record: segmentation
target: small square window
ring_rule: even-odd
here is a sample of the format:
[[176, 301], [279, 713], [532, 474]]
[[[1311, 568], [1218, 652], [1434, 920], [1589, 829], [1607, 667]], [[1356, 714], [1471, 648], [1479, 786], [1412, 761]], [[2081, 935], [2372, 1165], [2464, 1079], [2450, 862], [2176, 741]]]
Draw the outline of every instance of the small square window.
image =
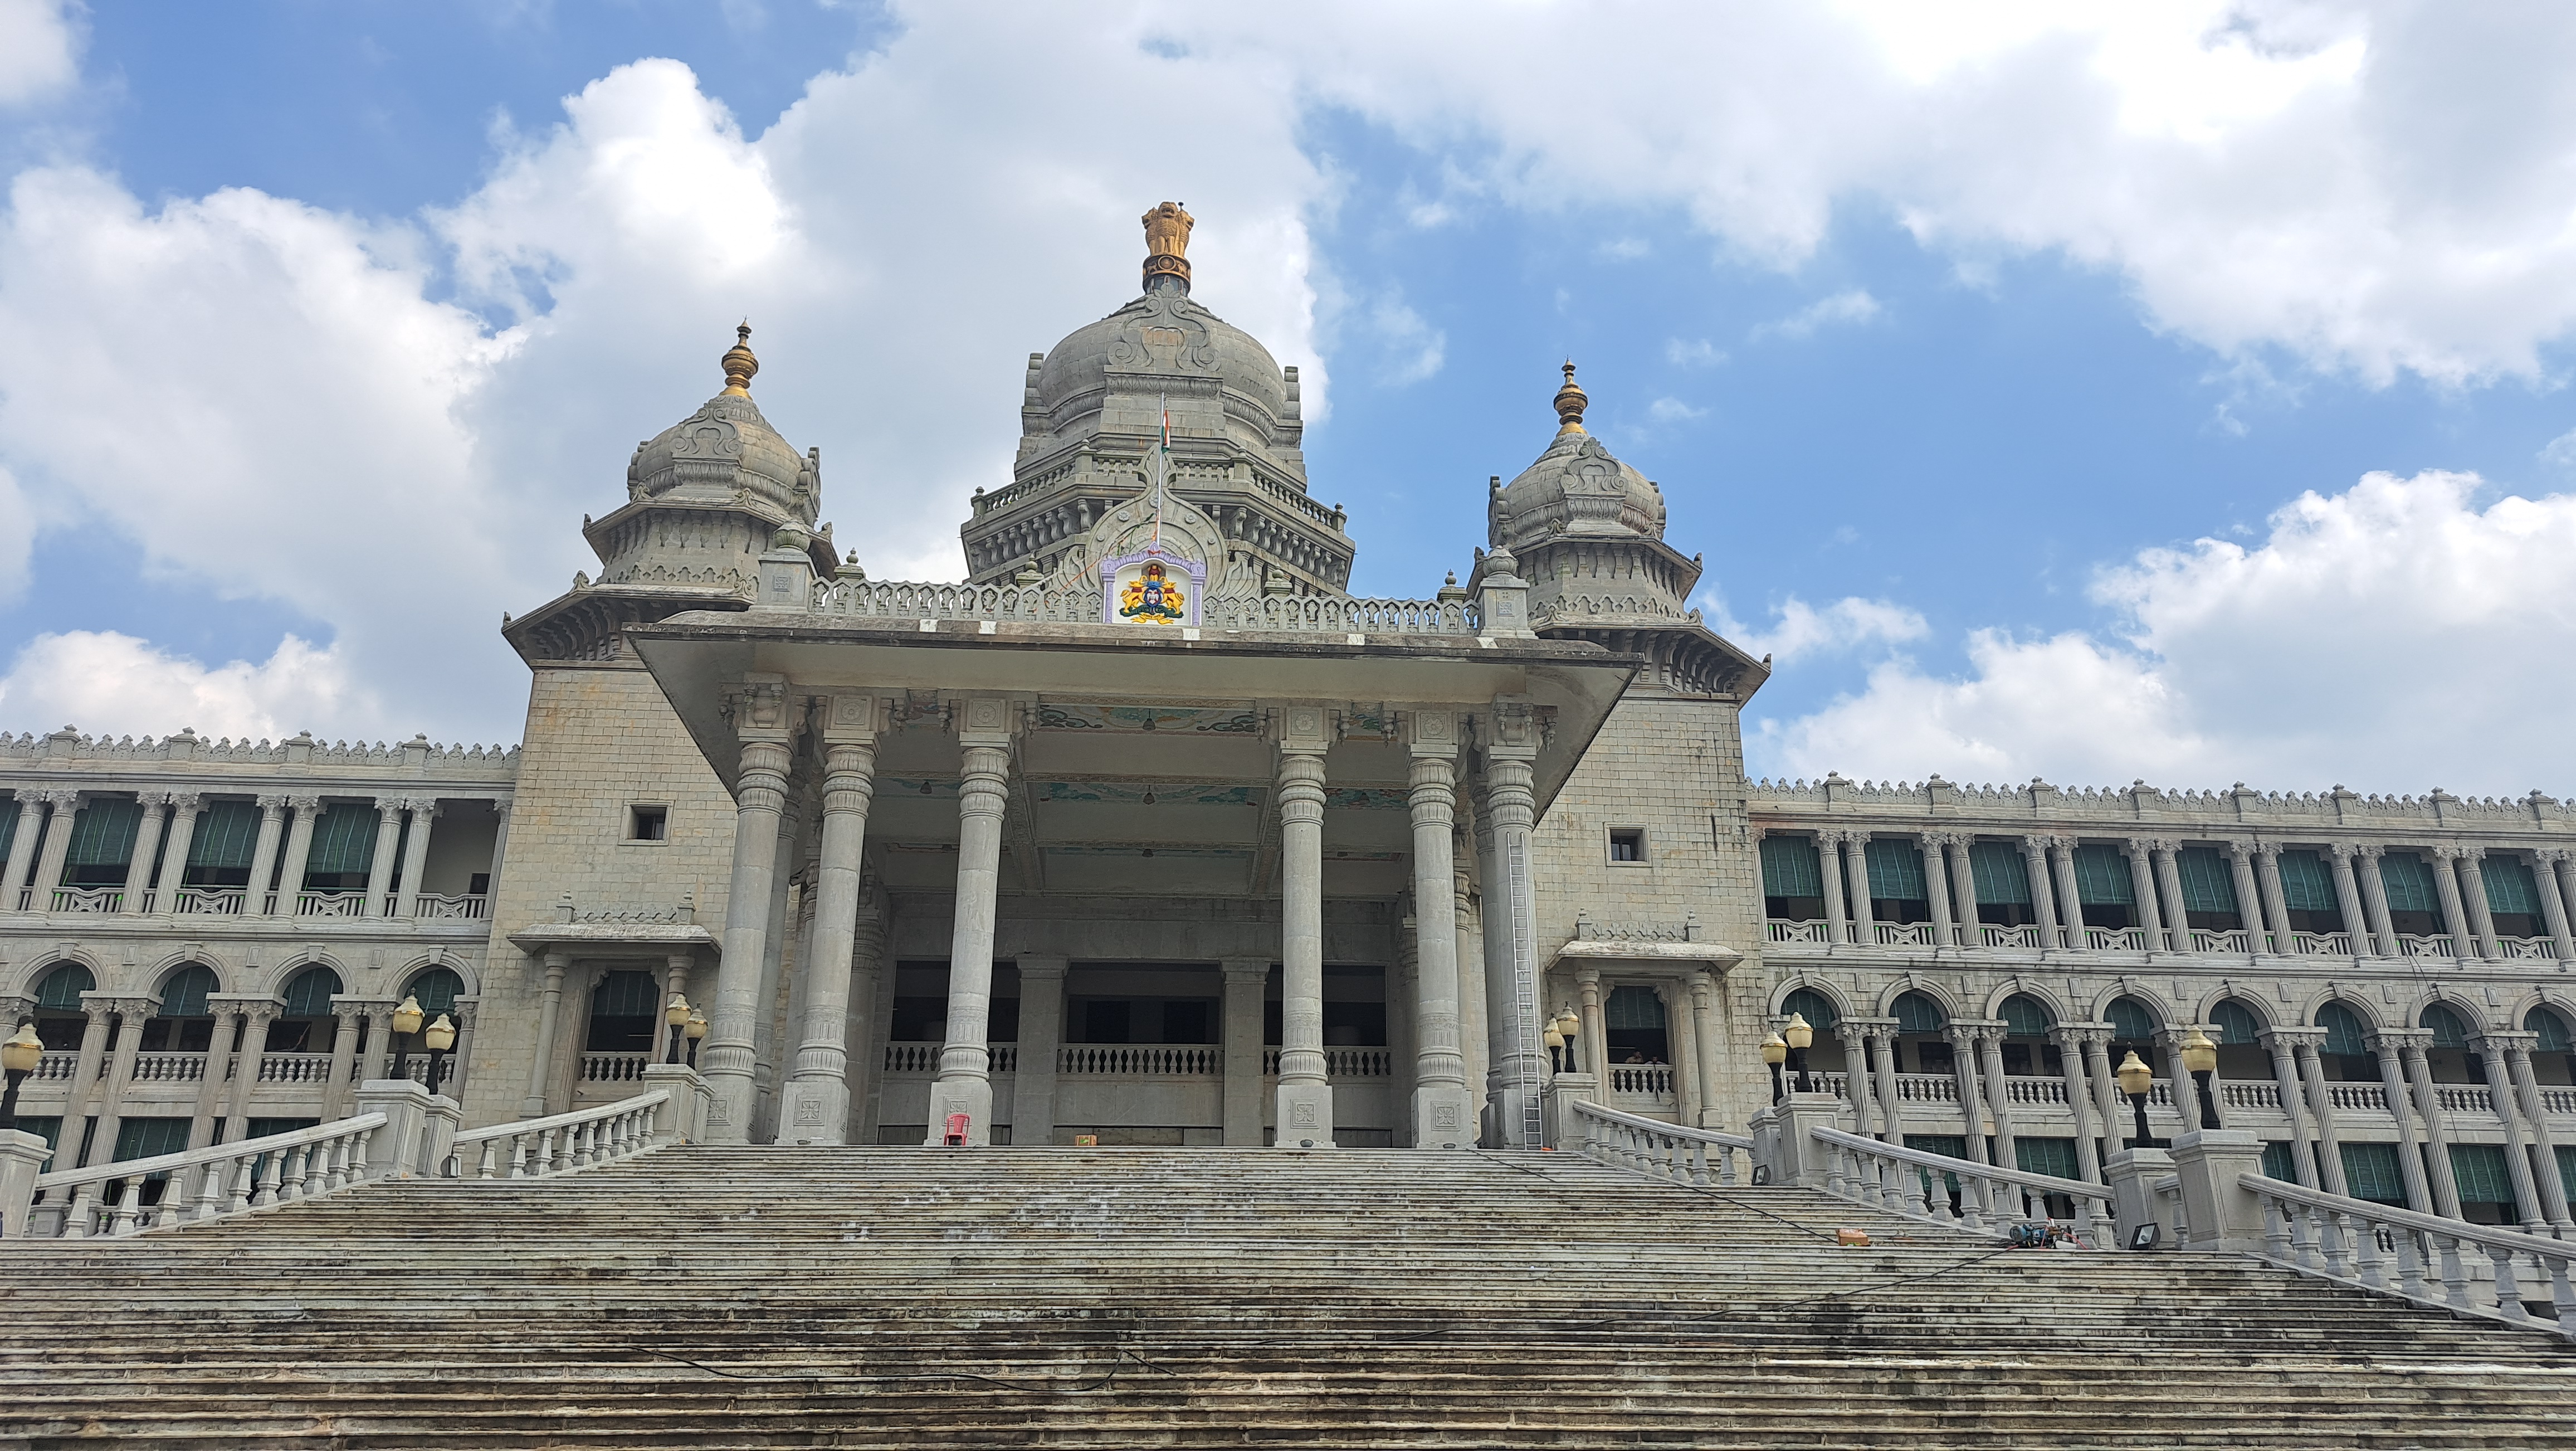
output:
[[1609, 832], [1609, 860], [1615, 864], [1642, 864], [1646, 861], [1645, 846], [1645, 834], [1643, 828], [1612, 828]]
[[667, 839], [668, 823], [668, 807], [637, 805], [630, 808], [628, 839], [633, 841], [660, 842]]

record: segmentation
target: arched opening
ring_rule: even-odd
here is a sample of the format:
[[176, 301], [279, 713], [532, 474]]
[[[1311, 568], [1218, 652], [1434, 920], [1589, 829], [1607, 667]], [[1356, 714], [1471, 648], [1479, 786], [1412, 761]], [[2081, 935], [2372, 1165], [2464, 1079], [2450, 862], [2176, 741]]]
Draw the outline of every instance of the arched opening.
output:
[[2054, 1020], [2046, 1004], [2031, 995], [2018, 993], [2005, 998], [1998, 1012], [2006, 1026], [2000, 1054], [2008, 1076], [2062, 1076], [2063, 1067], [2061, 1051], [2048, 1039]]
[[88, 1016], [80, 995], [96, 989], [94, 975], [82, 964], [62, 961], [50, 969], [38, 983], [32, 1013], [39, 1038], [48, 1052], [77, 1052], [87, 1027]]
[[143, 1022], [137, 1049], [146, 1052], [208, 1052], [215, 1022], [207, 997], [221, 987], [213, 970], [202, 964], [190, 963], [178, 969], [165, 980], [160, 992], [160, 1005], [155, 1016]]
[[2576, 1031], [2571, 1031], [2568, 1016], [2551, 1007], [2535, 1007], [2524, 1016], [2523, 1029], [2538, 1036], [2532, 1058], [2534, 1078], [2540, 1083], [2551, 1085], [2576, 1084]]
[[2129, 1052], [2134, 1052], [2161, 1077], [2164, 1073], [2164, 1067], [2155, 1044], [2160, 1015], [2146, 1003], [2132, 996], [2123, 995], [2112, 1000], [2103, 1016], [2112, 1027], [2112, 1040], [2108, 1047], [2108, 1061], [2115, 1071]]
[[2326, 1076], [2337, 1081], [2377, 1081], [2376, 1057], [2370, 1053], [2367, 1042], [2369, 1030], [2363, 1016], [2350, 1005], [2337, 1001], [2330, 1001], [2317, 1009], [2316, 1026], [2325, 1030], [2325, 1039], [2318, 1049]]
[[1954, 1067], [1952, 1048], [1943, 1033], [1947, 1023], [1946, 1012], [1936, 1000], [1918, 990], [1901, 994], [1889, 1007], [1896, 1026], [1895, 1051], [1899, 1073], [1948, 1074]]
[[432, 967], [412, 978], [398, 997], [408, 997], [416, 1000], [427, 1020], [434, 1020], [439, 1014], [447, 1014], [453, 1019], [457, 1011], [456, 1002], [465, 989], [462, 979], [454, 970], [444, 967]]
[[592, 991], [584, 1047], [585, 1052], [621, 1053], [648, 1052], [653, 1049], [662, 1003], [658, 980], [649, 971], [619, 970], [608, 972]]
[[1808, 1057], [1810, 1071], [1816, 1073], [1843, 1071], [1846, 1050], [1838, 1030], [1839, 1014], [1831, 1000], [1815, 989], [1801, 988], [1789, 994], [1781, 1003], [1781, 1014], [1802, 1016], [1815, 1033]]
[[316, 963], [291, 977], [282, 996], [282, 1011], [268, 1028], [265, 1051], [326, 1053], [334, 1050], [338, 1024], [330, 1000], [343, 990], [340, 977], [330, 967]]
[[2221, 1000], [2211, 1008], [2210, 1020], [2216, 1031], [2212, 1035], [2218, 1045], [2218, 1077], [2223, 1080], [2261, 1082], [2273, 1078], [2269, 1054], [2259, 1039], [2266, 1024], [2260, 1012], [2244, 1000], [2232, 997]]
[[2418, 1026], [2430, 1030], [2433, 1035], [2427, 1049], [2427, 1056], [2435, 1082], [2483, 1085], [2486, 1081], [2483, 1064], [2470, 1047], [2470, 1028], [2459, 1012], [2445, 1003], [2433, 1002], [2420, 1013]]

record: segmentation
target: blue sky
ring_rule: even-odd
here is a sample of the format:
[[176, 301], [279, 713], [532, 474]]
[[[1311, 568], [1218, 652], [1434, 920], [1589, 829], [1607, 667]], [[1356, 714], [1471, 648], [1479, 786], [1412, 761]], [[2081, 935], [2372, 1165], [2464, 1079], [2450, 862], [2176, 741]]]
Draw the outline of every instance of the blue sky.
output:
[[11, 194], [0, 240], [0, 330], [51, 341], [0, 367], [1, 727], [516, 739], [526, 678], [493, 629], [588, 565], [577, 518], [615, 505], [626, 450], [704, 398], [732, 316], [754, 315], [764, 408], [793, 443], [824, 448], [827, 510], [880, 574], [952, 576], [964, 494], [1007, 476], [1020, 359], [1132, 292], [1137, 212], [1170, 196], [1198, 214], [1198, 297], [1314, 372], [1313, 490], [1352, 511], [1363, 593], [1425, 594], [1482, 539], [1484, 478], [1516, 473], [1547, 441], [1557, 360], [1580, 363], [1595, 433], [1665, 487], [1673, 543], [1709, 559], [1700, 604], [1779, 670], [1747, 712], [1756, 773], [2054, 780], [2380, 791], [2576, 791], [2561, 740], [2576, 622], [2576, 400], [2564, 385], [2576, 292], [2576, 125], [2548, 79], [2571, 57], [2565, 16], [2504, 8], [2473, 30], [2433, 9], [2213, 3], [2151, 16], [2067, 6], [1711, 6], [1601, 18], [1546, 3], [1369, 25], [1360, 7], [1273, 18], [1184, 7], [286, 3], [81, 9], [0, 0], [0, 33], [58, 37], [0, 73]]

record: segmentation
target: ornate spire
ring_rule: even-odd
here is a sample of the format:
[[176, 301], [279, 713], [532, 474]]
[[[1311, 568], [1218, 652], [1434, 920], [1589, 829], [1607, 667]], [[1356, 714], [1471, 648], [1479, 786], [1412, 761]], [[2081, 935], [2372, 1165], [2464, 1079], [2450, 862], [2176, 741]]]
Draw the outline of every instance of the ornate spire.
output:
[[1181, 203], [1163, 202], [1142, 217], [1149, 254], [1143, 265], [1143, 282], [1149, 290], [1155, 277], [1168, 275], [1177, 279], [1181, 290], [1186, 294], [1190, 284], [1190, 268], [1185, 255], [1194, 220]]
[[1576, 365], [1569, 359], [1562, 366], [1565, 381], [1552, 400], [1561, 422], [1561, 431], [1583, 432], [1582, 417], [1588, 403], [1587, 395], [1574, 379]]
[[721, 393], [733, 396], [748, 396], [748, 384], [759, 370], [758, 360], [747, 345], [751, 329], [746, 319], [737, 329], [738, 341], [721, 359], [726, 385]]

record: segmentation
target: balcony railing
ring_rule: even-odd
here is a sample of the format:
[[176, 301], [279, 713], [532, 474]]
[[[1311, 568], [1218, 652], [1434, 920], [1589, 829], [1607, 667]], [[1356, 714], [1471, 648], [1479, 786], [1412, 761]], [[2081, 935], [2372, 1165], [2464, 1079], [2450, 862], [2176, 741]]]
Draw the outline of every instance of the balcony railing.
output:
[[156, 1052], [152, 1053], [138, 1053], [134, 1059], [129, 1081], [137, 1083], [200, 1081], [205, 1075], [207, 1053]]
[[2455, 939], [2448, 935], [2401, 935], [2398, 942], [2404, 956], [2451, 959], [2458, 956]]
[[[2059, 939], [2078, 938], [2084, 951], [2140, 953], [2181, 950], [2208, 955], [2250, 955], [2283, 951], [2302, 956], [2346, 959], [2377, 954], [2372, 938], [2348, 931], [2275, 933], [2238, 929], [2169, 929], [2153, 934], [2143, 928], [2058, 929]], [[1833, 947], [1865, 941], [1879, 948], [1943, 948], [1958, 939], [1989, 950], [2044, 952], [2053, 946], [2048, 932], [2036, 925], [2006, 926], [1978, 923], [1945, 936], [1935, 924], [1871, 922], [1865, 940], [1858, 924], [1846, 924], [1839, 936], [1829, 921], [1774, 919], [1765, 920], [1765, 940], [1774, 945]], [[2399, 951], [2409, 958], [2450, 959], [2482, 957], [2479, 945], [2448, 934], [2398, 936]], [[2500, 961], [2555, 961], [2559, 955], [2553, 938], [2498, 938]]]
[[[887, 1045], [883, 1072], [892, 1075], [919, 1075], [936, 1074], [944, 1045], [933, 1043], [891, 1043]], [[994, 1044], [989, 1047], [989, 1071], [994, 1073], [1013, 1072], [1016, 1066], [1016, 1044]]]
[[1068, 1045], [1058, 1050], [1057, 1072], [1068, 1075], [1134, 1076], [1222, 1076], [1222, 1051], [1214, 1047], [1174, 1046]]
[[78, 915], [91, 914], [112, 914], [122, 911], [126, 894], [124, 887], [58, 887], [51, 890], [49, 910], [54, 913]]
[[42, 1055], [38, 1067], [31, 1076], [36, 1081], [67, 1081], [75, 1076], [78, 1054], [73, 1052], [47, 1052]]
[[365, 917], [368, 894], [361, 890], [298, 891], [295, 895], [295, 915], [302, 917], [357, 918]]
[[1675, 1091], [1672, 1067], [1665, 1065], [1621, 1065], [1610, 1068], [1610, 1087], [1614, 1096], [1663, 1100], [1673, 1099]]
[[483, 894], [441, 895], [424, 893], [417, 897], [416, 918], [423, 920], [487, 920], [490, 912], [490, 897]]
[[259, 1060], [258, 1081], [262, 1083], [301, 1084], [323, 1084], [329, 1082], [333, 1053], [276, 1052], [262, 1054]]
[[171, 911], [179, 915], [209, 915], [240, 916], [245, 914], [248, 888], [181, 888], [172, 893]]
[[645, 1067], [656, 1060], [652, 1052], [614, 1052], [610, 1053], [585, 1053], [581, 1059], [581, 1081], [585, 1083], [598, 1082], [625, 1082], [640, 1081]]

